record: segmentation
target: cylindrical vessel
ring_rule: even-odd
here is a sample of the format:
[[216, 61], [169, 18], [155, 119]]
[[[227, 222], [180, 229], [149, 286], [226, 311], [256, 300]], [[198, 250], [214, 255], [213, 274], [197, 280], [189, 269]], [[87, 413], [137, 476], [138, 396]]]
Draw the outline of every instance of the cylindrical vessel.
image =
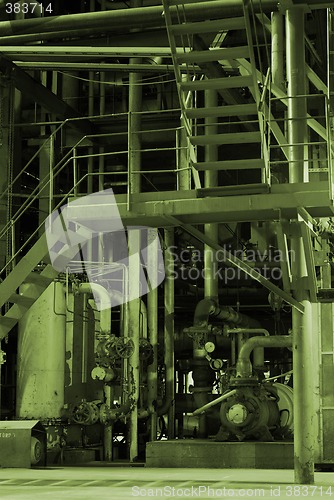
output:
[[[57, 418], [61, 416], [61, 410], [64, 404], [64, 379], [65, 357], [65, 301], [62, 283], [55, 282], [51, 284], [30, 308], [19, 323], [18, 334], [18, 356], [17, 361], [18, 365], [17, 382], [17, 418], [42, 419]], [[29, 285], [23, 285], [20, 289], [20, 294], [25, 294]]]

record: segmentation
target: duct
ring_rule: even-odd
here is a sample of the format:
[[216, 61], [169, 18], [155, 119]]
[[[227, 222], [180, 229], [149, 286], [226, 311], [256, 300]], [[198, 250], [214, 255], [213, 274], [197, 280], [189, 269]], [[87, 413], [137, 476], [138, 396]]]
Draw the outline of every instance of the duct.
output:
[[242, 347], [239, 353], [238, 359], [236, 367], [237, 371], [237, 377], [247, 378], [252, 376], [252, 366], [250, 360], [250, 355], [254, 348], [259, 347], [292, 347], [292, 336], [278, 336], [260, 337], [256, 336], [249, 339]]
[[217, 302], [211, 299], [204, 299], [197, 304], [194, 316], [194, 325], [199, 324], [208, 323], [209, 317], [210, 316], [223, 321], [227, 323], [231, 323], [237, 325], [241, 327], [250, 328], [255, 328], [259, 327], [259, 322], [243, 314], [236, 311], [231, 307], [227, 306], [220, 307]]
[[80, 283], [76, 289], [77, 292], [81, 294], [93, 294], [94, 296], [95, 302], [99, 304], [100, 314], [100, 329], [102, 333], [106, 334], [110, 334], [111, 330], [111, 316], [110, 312], [111, 306], [111, 302], [109, 292], [101, 285], [94, 283]]
[[[5, 36], [40, 33], [39, 40], [53, 32], [61, 31], [69, 36], [73, 33], [78, 34], [78, 30], [94, 30], [105, 31], [122, 30], [137, 27], [164, 27], [165, 23], [162, 6], [153, 6], [151, 7], [124, 9], [78, 14], [70, 14], [59, 16], [50, 16], [41, 18], [7, 21], [0, 22], [0, 32]], [[217, 19], [227, 17], [234, 17], [243, 15], [243, 0], [217, 0], [213, 2], [202, 2], [184, 5], [185, 18], [189, 21], [202, 20], [205, 11], [207, 19]], [[253, 7], [255, 13], [266, 12], [278, 11], [279, 3], [274, 0], [254, 0]], [[306, 4], [312, 9], [322, 9], [333, 6], [331, 1], [325, 2], [319, 0], [311, 0], [307, 2], [300, 0], [295, 0], [294, 4], [299, 5]]]

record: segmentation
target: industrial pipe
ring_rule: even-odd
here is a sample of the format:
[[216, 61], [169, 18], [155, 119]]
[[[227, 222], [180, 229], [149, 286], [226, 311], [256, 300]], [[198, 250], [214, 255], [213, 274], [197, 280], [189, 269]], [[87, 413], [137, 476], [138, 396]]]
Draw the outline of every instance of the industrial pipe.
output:
[[192, 415], [195, 416], [199, 415], [203, 413], [213, 406], [217, 405], [218, 404], [231, 396], [235, 395], [237, 392], [236, 388], [222, 395], [214, 400], [195, 410]]
[[[94, 283], [81, 283], [76, 288], [73, 284], [74, 290], [81, 294], [93, 294], [94, 296], [95, 302], [98, 302], [100, 310], [100, 329], [102, 333], [106, 334], [110, 334], [111, 330], [111, 311], [110, 313], [111, 306], [111, 302], [110, 293], [101, 285]], [[98, 301], [95, 299], [98, 298]]]
[[[50, 33], [55, 31], [55, 36], [60, 36], [56, 32], [62, 31], [63, 36], [78, 36], [78, 30], [85, 30], [89, 29], [91, 34], [95, 31], [109, 32], [115, 30], [138, 27], [164, 27], [165, 23], [162, 6], [153, 6], [151, 7], [112, 10], [90, 13], [70, 14], [58, 16], [48, 16], [44, 18], [4, 21], [0, 22], [0, 32], [3, 36], [36, 34], [40, 34], [39, 40], [43, 40], [43, 34], [50, 38]], [[203, 12], [206, 19], [217, 19], [227, 17], [243, 16], [243, 0], [217, 0], [213, 2], [201, 2], [184, 5], [184, 13], [187, 21], [203, 20]], [[254, 0], [252, 7], [255, 13], [265, 12], [269, 13], [278, 10], [279, 4], [276, 0]], [[293, 4], [298, 5], [306, 4], [311, 9], [323, 9], [333, 6], [331, 1], [324, 2], [320, 0], [295, 0]]]
[[197, 305], [195, 310], [194, 319], [194, 325], [203, 323], [207, 324], [210, 316], [223, 321], [227, 323], [231, 323], [241, 326], [239, 327], [255, 328], [259, 327], [259, 322], [245, 315], [234, 310], [232, 307], [226, 306], [221, 307], [215, 300], [211, 299], [202, 299]]
[[[81, 283], [76, 288], [73, 284], [74, 291], [80, 294], [93, 294], [95, 302], [99, 305], [100, 311], [100, 331], [104, 334], [111, 334], [111, 302], [109, 292], [101, 285], [94, 283]], [[104, 429], [104, 459], [107, 461], [112, 461], [112, 457], [113, 451], [112, 447], [113, 431], [112, 425], [106, 425]], [[104, 384], [105, 403], [110, 407], [112, 400], [112, 389], [108, 384]]]
[[[307, 283], [309, 279], [306, 258], [307, 251], [302, 236], [294, 234], [291, 239], [291, 273], [297, 284], [293, 291], [293, 297], [304, 306], [304, 314], [292, 308], [293, 352], [294, 388], [294, 410], [295, 414], [294, 437], [294, 451], [295, 483], [300, 484], [314, 484], [314, 451], [317, 438], [314, 424], [315, 412], [313, 394], [314, 379], [312, 361], [313, 353], [314, 333], [312, 325], [312, 307]], [[307, 121], [306, 80], [305, 45], [304, 39], [305, 27], [305, 11], [303, 7], [292, 6], [286, 12], [286, 72], [288, 84], [288, 136], [290, 147], [289, 182], [294, 183], [308, 182], [309, 178]]]
[[[152, 287], [147, 296], [148, 327], [149, 341], [151, 343], [153, 351], [153, 359], [147, 370], [147, 380], [148, 392], [147, 396], [148, 400], [148, 406], [150, 413], [150, 440], [153, 441], [157, 439], [157, 415], [154, 406], [158, 396], [158, 287]], [[158, 246], [159, 242], [156, 229], [151, 228], [148, 234], [148, 238], [151, 243], [147, 245], [148, 253], [148, 258], [155, 272], [155, 278], [157, 278], [158, 272]]]
[[[164, 284], [164, 303], [165, 307], [164, 320], [164, 360], [166, 368], [166, 379], [165, 388], [166, 400], [175, 400], [175, 371], [174, 348], [174, 262], [173, 254], [174, 242], [174, 234], [173, 229], [165, 229], [164, 233], [165, 245], [165, 268], [166, 276]], [[170, 404], [168, 412], [168, 438], [171, 439], [175, 436], [175, 406]]]
[[236, 369], [237, 373], [237, 377], [247, 378], [252, 376], [252, 366], [250, 360], [250, 355], [254, 348], [259, 347], [292, 347], [292, 336], [270, 336], [268, 337], [253, 337], [248, 340], [242, 347], [239, 353]]
[[[256, 328], [252, 329], [246, 328], [235, 328], [233, 329], [228, 329], [227, 332], [229, 334], [233, 333], [237, 334], [256, 335], [263, 335], [267, 337], [270, 335], [268, 330], [261, 328]], [[262, 347], [255, 347], [254, 350], [253, 361], [254, 367], [263, 367], [264, 363], [264, 348]]]

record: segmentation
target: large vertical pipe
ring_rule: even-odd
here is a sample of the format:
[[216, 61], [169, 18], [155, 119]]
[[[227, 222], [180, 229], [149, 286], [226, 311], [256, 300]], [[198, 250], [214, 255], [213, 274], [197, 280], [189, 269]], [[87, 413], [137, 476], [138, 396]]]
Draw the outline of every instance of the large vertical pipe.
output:
[[280, 12], [272, 12], [271, 17], [271, 35], [272, 39], [271, 58], [271, 63], [272, 83], [278, 87], [284, 90], [284, 21], [283, 14]]
[[[139, 321], [140, 315], [140, 298], [135, 298], [128, 303], [128, 328], [129, 336], [132, 340], [134, 344], [134, 351], [128, 361], [128, 378], [130, 395], [134, 402], [134, 406], [130, 416], [130, 461], [132, 462], [138, 457], [138, 408], [137, 404], [139, 399], [140, 373], [139, 345], [140, 331], [140, 325]], [[129, 258], [129, 290], [132, 296], [139, 297], [140, 293], [140, 230], [130, 229], [128, 232], [129, 256], [138, 256], [138, 258]]]
[[174, 259], [173, 255], [174, 239], [174, 229], [165, 229], [165, 267], [164, 298], [165, 313], [164, 314], [164, 355], [166, 370], [166, 399], [173, 402], [172, 403], [168, 411], [168, 423], [167, 427], [168, 431], [168, 438], [172, 440], [175, 436], [175, 407], [174, 403], [175, 393], [175, 378], [174, 355]]
[[[294, 308], [292, 312], [294, 381], [294, 419], [295, 423], [294, 438], [294, 453], [295, 483], [310, 484], [314, 482], [314, 431], [313, 427], [314, 413], [312, 373], [312, 309], [308, 291], [303, 288], [303, 280], [307, 275], [305, 257], [302, 239], [297, 235], [292, 240], [291, 246], [292, 254], [292, 273], [296, 283], [294, 293], [295, 297], [302, 302], [305, 310], [303, 315]], [[306, 76], [305, 66], [304, 29], [304, 12], [302, 7], [293, 7], [286, 12], [286, 39], [288, 94], [288, 126], [290, 150], [289, 179], [291, 183], [304, 182], [308, 176], [305, 166], [304, 145], [307, 127], [306, 120], [306, 98], [296, 96], [304, 96]]]
[[[105, 89], [106, 91], [105, 82], [105, 72], [101, 72], [100, 75], [100, 100], [99, 111], [100, 115], [104, 115], [105, 113], [105, 100], [106, 94]], [[100, 153], [99, 160], [99, 191], [102, 191], [104, 188], [104, 172], [105, 168], [104, 163], [105, 158], [103, 154], [105, 150], [105, 148], [103, 147], [99, 147], [99, 155]]]
[[[205, 273], [204, 292], [206, 298], [211, 298], [218, 301], [218, 276], [216, 272], [217, 261], [215, 258], [215, 252], [209, 245], [204, 245], [204, 263]], [[218, 161], [218, 145], [207, 145], [205, 148], [205, 162]], [[218, 184], [218, 171], [205, 171], [205, 187], [216, 187]], [[206, 126], [205, 131], [206, 135], [217, 134], [218, 130], [218, 126], [216, 124], [218, 118], [212, 117], [208, 117], [205, 122]], [[217, 243], [218, 243], [218, 224], [205, 224], [205, 235], [209, 237]], [[205, 91], [205, 107], [217, 107], [217, 91]]]
[[[205, 298], [210, 298], [218, 301], [218, 275], [216, 271], [217, 261], [215, 257], [215, 250], [208, 245], [204, 245], [204, 292]], [[210, 382], [204, 384], [203, 388], [197, 386], [196, 381], [198, 376], [203, 377], [202, 373], [205, 373], [208, 364], [205, 358], [207, 352], [203, 349], [199, 349], [195, 341], [194, 346], [193, 355], [195, 360], [202, 360], [201, 364], [194, 368], [195, 391], [194, 395], [198, 402], [197, 404], [202, 404], [208, 401], [208, 387], [210, 387]], [[209, 136], [218, 133], [217, 118], [213, 117], [209, 117], [205, 119], [205, 135]], [[207, 145], [205, 148], [205, 162], [218, 161], [218, 145]], [[205, 107], [217, 107], [218, 103], [218, 96], [216, 91], [209, 90], [205, 92]], [[218, 172], [214, 171], [205, 171], [205, 187], [214, 187], [218, 185]], [[205, 235], [209, 237], [218, 244], [218, 224], [206, 224], [204, 227]], [[206, 414], [199, 415], [198, 434], [199, 439], [207, 437]]]
[[[151, 283], [151, 290], [148, 294], [147, 298], [148, 312], [148, 320], [149, 342], [151, 343], [153, 350], [153, 361], [148, 367], [148, 405], [150, 412], [150, 441], [156, 440], [157, 436], [157, 414], [155, 410], [154, 403], [157, 399], [158, 395], [158, 378], [157, 378], [158, 362], [158, 287], [154, 287], [154, 283]], [[158, 276], [158, 246], [157, 229], [150, 229], [148, 232], [148, 260], [152, 269], [156, 270], [156, 279]], [[151, 236], [153, 237], [153, 241], [151, 240]]]
[[[129, 153], [129, 166], [128, 164], [129, 177], [128, 181], [130, 186], [130, 194], [139, 193], [141, 189], [141, 177], [139, 173], [134, 173], [135, 171], [139, 171], [141, 167], [141, 136], [140, 132], [141, 128], [141, 114], [138, 113], [142, 111], [142, 77], [140, 73], [131, 72], [129, 75], [129, 119], [131, 124], [129, 128], [129, 144], [131, 145]], [[132, 0], [131, 7], [142, 7], [142, 0]], [[137, 64], [141, 62], [141, 58], [129, 58], [129, 64]]]

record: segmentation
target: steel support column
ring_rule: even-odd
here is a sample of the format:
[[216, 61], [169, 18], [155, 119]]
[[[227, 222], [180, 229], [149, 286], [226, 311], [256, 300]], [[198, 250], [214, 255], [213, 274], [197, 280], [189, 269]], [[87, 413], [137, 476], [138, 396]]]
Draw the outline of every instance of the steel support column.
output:
[[175, 436], [175, 408], [174, 404], [175, 392], [175, 378], [174, 355], [174, 269], [174, 259], [173, 255], [174, 237], [174, 229], [165, 229], [165, 271], [166, 275], [164, 285], [165, 283], [164, 292], [165, 313], [164, 320], [164, 355], [166, 371], [166, 400], [171, 401], [172, 402], [168, 411], [168, 422], [167, 426], [169, 439], [173, 439]]
[[[292, 270], [294, 294], [295, 298], [300, 301], [304, 307], [304, 314], [293, 308], [292, 313], [293, 346], [294, 386], [294, 451], [295, 483], [310, 484], [314, 482], [314, 431], [313, 427], [314, 411], [312, 373], [312, 307], [309, 297], [309, 293], [305, 288], [304, 281], [307, 276], [307, 270], [303, 242], [300, 236], [292, 237], [291, 247], [292, 253], [291, 271]], [[289, 180], [293, 183], [307, 181], [308, 173], [304, 153], [304, 144], [306, 137], [307, 124], [306, 119], [307, 111], [305, 98], [300, 96], [305, 96], [305, 83], [306, 79], [304, 33], [304, 11], [302, 7], [293, 7], [286, 11], [286, 37], [288, 96], [288, 126], [290, 149]]]

